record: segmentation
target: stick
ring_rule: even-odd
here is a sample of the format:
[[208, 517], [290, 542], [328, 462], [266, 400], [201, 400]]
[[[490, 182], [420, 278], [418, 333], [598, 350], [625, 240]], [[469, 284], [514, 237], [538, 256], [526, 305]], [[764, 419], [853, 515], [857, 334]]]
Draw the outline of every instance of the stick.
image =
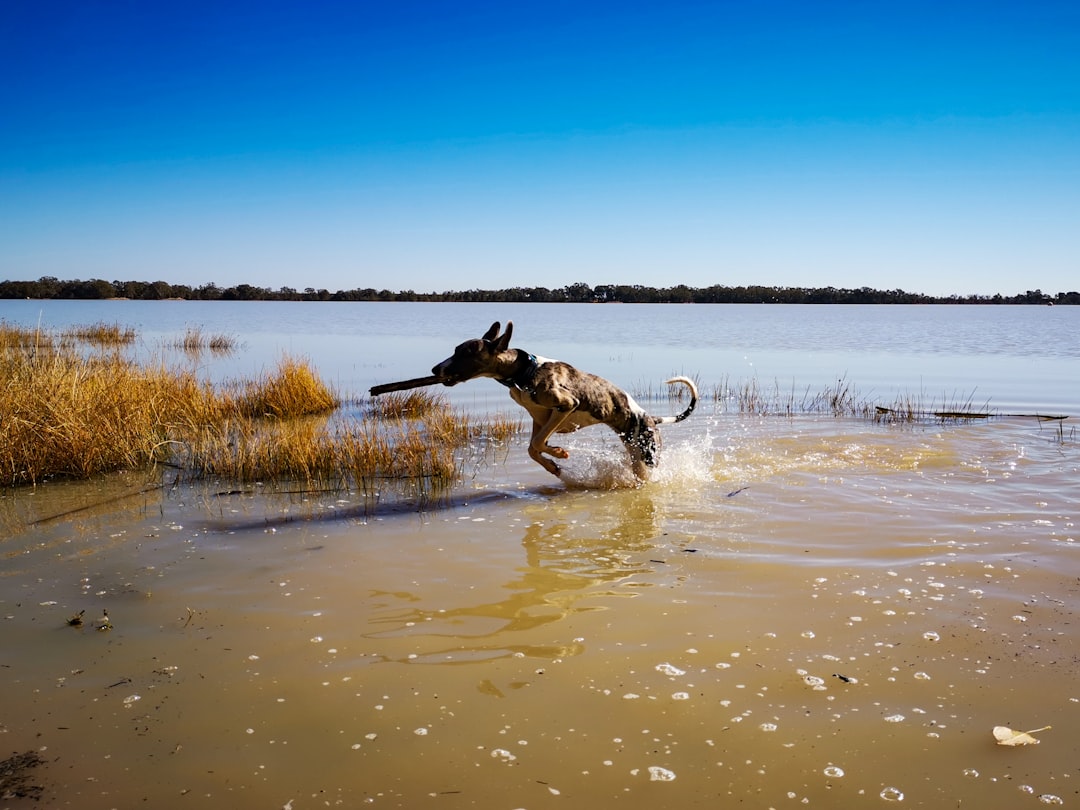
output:
[[379, 385], [371, 387], [369, 392], [372, 397], [386, 393], [411, 389], [436, 384], [442, 381], [442, 378], [437, 376], [428, 376], [413, 379]]

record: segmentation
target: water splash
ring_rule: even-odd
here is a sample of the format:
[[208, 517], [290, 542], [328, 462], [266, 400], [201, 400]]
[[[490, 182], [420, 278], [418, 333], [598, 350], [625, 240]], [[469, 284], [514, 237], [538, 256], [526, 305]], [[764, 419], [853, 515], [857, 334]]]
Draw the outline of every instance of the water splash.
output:
[[665, 446], [660, 455], [660, 461], [651, 478], [654, 483], [667, 487], [673, 486], [686, 487], [706, 484], [714, 481], [713, 467], [715, 455], [710, 435], [706, 434], [702, 441], [673, 442]]
[[[631, 470], [627, 453], [622, 444], [605, 439], [605, 444], [581, 444], [570, 449], [570, 459], [561, 462], [560, 478], [569, 489], [618, 489], [635, 488], [642, 485]], [[711, 437], [707, 432], [704, 437], [693, 440], [664, 442], [657, 466], [650, 471], [649, 485], [665, 487], [677, 486], [681, 488], [709, 483], [714, 480], [713, 470], [714, 454]]]
[[570, 459], [561, 463], [560, 479], [569, 489], [601, 489], [608, 490], [633, 488], [641, 485], [630, 468], [627, 455], [623, 447], [607, 446], [586, 446], [572, 448]]

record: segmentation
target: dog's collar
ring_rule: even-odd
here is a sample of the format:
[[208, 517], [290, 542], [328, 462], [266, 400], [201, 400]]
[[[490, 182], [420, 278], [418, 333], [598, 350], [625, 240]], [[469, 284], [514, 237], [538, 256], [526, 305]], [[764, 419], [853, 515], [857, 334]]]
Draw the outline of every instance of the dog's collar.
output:
[[532, 380], [534, 372], [539, 367], [536, 358], [533, 354], [519, 350], [519, 362], [523, 355], [525, 361], [520, 369], [508, 377], [496, 377], [497, 382], [511, 389], [527, 390], [531, 388], [529, 384]]

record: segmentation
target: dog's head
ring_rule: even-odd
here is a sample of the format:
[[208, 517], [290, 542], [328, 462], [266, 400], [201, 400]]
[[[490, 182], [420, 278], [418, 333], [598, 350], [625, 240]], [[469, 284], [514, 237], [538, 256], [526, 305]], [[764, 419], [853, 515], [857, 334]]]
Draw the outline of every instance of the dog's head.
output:
[[497, 372], [496, 359], [499, 354], [507, 350], [513, 329], [512, 321], [507, 323], [506, 331], [500, 335], [500, 322], [495, 322], [481, 338], [465, 341], [455, 348], [453, 355], [432, 368], [432, 374], [440, 378], [443, 385], [450, 386], [478, 377], [487, 376], [495, 376]]

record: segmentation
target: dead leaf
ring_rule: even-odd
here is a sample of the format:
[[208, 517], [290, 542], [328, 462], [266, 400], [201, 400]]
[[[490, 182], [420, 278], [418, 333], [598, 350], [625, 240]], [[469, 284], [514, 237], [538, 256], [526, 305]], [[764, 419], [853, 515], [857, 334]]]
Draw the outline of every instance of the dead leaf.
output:
[[999, 745], [1012, 746], [1039, 744], [1040, 740], [1031, 735], [1053, 728], [1049, 726], [1024, 732], [1019, 732], [1004, 726], [997, 726], [993, 728], [993, 733]]

